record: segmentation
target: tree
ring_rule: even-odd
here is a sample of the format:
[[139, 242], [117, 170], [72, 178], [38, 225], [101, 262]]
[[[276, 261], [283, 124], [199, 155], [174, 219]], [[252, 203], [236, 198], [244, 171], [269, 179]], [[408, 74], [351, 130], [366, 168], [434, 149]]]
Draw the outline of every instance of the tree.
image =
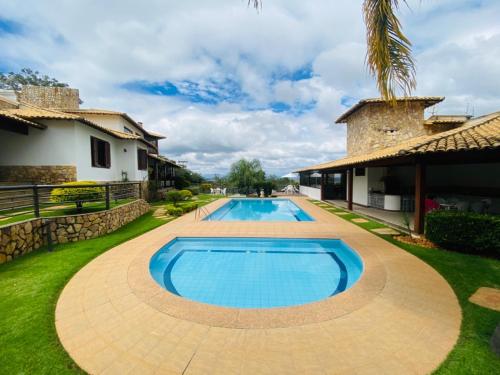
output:
[[[411, 50], [411, 41], [402, 33], [401, 25], [395, 13], [401, 1], [406, 4], [407, 0], [364, 0], [363, 7], [364, 19], [367, 30], [367, 63], [370, 73], [376, 77], [377, 86], [381, 95], [384, 99], [394, 101], [397, 95], [398, 88], [404, 96], [409, 96], [416, 86], [415, 65]], [[248, 0], [248, 4], [258, 9], [262, 7], [263, 0]]]
[[199, 173], [193, 172], [186, 168], [180, 168], [176, 170], [176, 174], [174, 184], [175, 184], [175, 188], [181, 190], [186, 188], [194, 184], [198, 184], [204, 181], [204, 179]]
[[250, 190], [254, 187], [262, 185], [265, 180], [265, 173], [263, 169], [259, 160], [255, 159], [249, 161], [244, 159], [241, 159], [231, 165], [229, 174], [228, 179], [232, 185], [236, 186], [240, 193], [250, 194]]
[[38, 86], [53, 87], [68, 87], [68, 84], [60, 82], [56, 78], [51, 78], [46, 75], [41, 75], [38, 71], [34, 71], [29, 68], [24, 68], [18, 73], [11, 72], [7, 73], [0, 73], [0, 89], [8, 89], [17, 91], [21, 90], [23, 86], [28, 85]]

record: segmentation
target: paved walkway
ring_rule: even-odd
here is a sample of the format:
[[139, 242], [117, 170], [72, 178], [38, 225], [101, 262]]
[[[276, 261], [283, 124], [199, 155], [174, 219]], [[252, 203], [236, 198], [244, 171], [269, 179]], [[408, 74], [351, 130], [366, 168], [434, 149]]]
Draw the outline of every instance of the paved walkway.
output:
[[[405, 218], [405, 214], [400, 211], [390, 211], [369, 207], [353, 204], [353, 212], [361, 214], [367, 216], [386, 223], [390, 225], [396, 226], [406, 230]], [[327, 200], [337, 206], [344, 208], [347, 208], [347, 202], [342, 200]], [[407, 212], [411, 230], [414, 228], [414, 212]]]
[[[63, 290], [56, 309], [56, 327], [62, 344], [79, 366], [91, 374], [283, 374], [422, 374], [431, 372], [444, 360], [458, 338], [461, 316], [459, 304], [451, 288], [441, 276], [424, 262], [370, 233], [314, 205], [303, 198], [293, 197], [294, 201], [314, 217], [316, 222], [281, 223], [197, 221], [193, 212], [112, 249], [94, 260], [76, 274]], [[325, 300], [302, 306], [277, 309], [228, 309], [185, 300], [162, 289], [149, 276], [148, 259], [163, 245], [177, 236], [229, 236], [308, 237], [341, 238], [363, 257], [365, 271], [360, 279], [350, 290]], [[211, 212], [227, 201], [223, 199], [206, 206]]]

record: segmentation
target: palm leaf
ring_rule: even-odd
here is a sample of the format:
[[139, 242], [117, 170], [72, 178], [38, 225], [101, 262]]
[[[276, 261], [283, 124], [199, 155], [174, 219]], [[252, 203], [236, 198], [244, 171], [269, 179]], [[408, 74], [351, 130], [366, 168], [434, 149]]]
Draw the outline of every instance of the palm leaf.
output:
[[411, 43], [408, 39], [402, 32], [400, 23], [394, 12], [399, 8], [399, 0], [365, 0], [363, 5], [365, 23], [367, 28], [367, 64], [370, 71], [376, 78], [378, 88], [383, 98], [389, 100], [394, 100], [399, 89], [401, 90], [404, 96], [409, 96], [412, 90], [416, 87], [415, 70], [415, 65], [411, 53]]
[[[365, 23], [367, 28], [367, 63], [370, 73], [376, 77], [377, 86], [381, 95], [384, 99], [394, 101], [399, 90], [405, 96], [409, 96], [416, 86], [415, 65], [411, 51], [411, 43], [402, 31], [400, 23], [394, 12], [399, 8], [400, 1], [407, 2], [404, 0], [364, 0], [363, 10]], [[262, 0], [248, 0], [248, 6], [252, 5], [257, 9], [262, 7]]]

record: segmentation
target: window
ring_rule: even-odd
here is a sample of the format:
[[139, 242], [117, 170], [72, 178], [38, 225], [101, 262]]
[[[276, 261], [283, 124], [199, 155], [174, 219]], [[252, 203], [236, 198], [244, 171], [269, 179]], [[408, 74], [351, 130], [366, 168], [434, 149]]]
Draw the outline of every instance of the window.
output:
[[366, 173], [365, 168], [355, 168], [355, 176], [365, 176]]
[[138, 154], [137, 152], [138, 158], [138, 169], [141, 170], [146, 170], [148, 166], [147, 155], [147, 151], [144, 149], [138, 149]]
[[134, 132], [129, 128], [125, 126], [124, 127], [124, 131], [125, 133], [134, 134]]
[[111, 163], [110, 156], [110, 146], [109, 142], [90, 136], [91, 144], [91, 155], [92, 167], [103, 168], [110, 168]]

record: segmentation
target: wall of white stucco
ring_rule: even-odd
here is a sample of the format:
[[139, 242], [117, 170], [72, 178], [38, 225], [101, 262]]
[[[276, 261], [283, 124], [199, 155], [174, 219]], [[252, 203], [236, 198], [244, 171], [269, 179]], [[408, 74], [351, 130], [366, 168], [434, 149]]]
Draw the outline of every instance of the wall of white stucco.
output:
[[[142, 181], [147, 179], [147, 171], [138, 171], [137, 150], [138, 147], [145, 148], [145, 146], [138, 146], [139, 141], [133, 140], [126, 140], [118, 139], [95, 129], [89, 126], [83, 125], [76, 127], [77, 151], [78, 155], [77, 168], [77, 180], [83, 180], [106, 181], [122, 181], [122, 171], [126, 172], [129, 181]], [[111, 164], [110, 168], [102, 168], [92, 167], [91, 158], [91, 146], [90, 139], [91, 135], [110, 143]]]
[[320, 200], [321, 198], [321, 189], [311, 187], [300, 185], [299, 189], [300, 193], [309, 197], [313, 199]]
[[[106, 181], [122, 181], [122, 171], [126, 171], [130, 181], [142, 181], [147, 180], [147, 171], [138, 171], [137, 148], [147, 149], [145, 145], [136, 140], [121, 140], [84, 124], [73, 121], [44, 121], [47, 126], [45, 130], [29, 128], [29, 135], [24, 135], [0, 130], [0, 165], [11, 166], [27, 166], [74, 165], [77, 170], [77, 180]], [[91, 156], [91, 135], [110, 143], [111, 168], [100, 168], [92, 167]]]
[[365, 176], [356, 176], [354, 172], [353, 181], [353, 203], [367, 206], [368, 202], [368, 167], [365, 172]]
[[126, 127], [131, 130], [135, 133], [138, 132], [141, 136], [145, 136], [144, 135], [143, 131], [139, 129], [135, 126], [119, 115], [99, 115], [93, 114], [83, 113], [79, 115], [97, 124], [107, 128], [123, 132], [125, 132], [124, 127]]
[[30, 127], [26, 135], [0, 130], [0, 165], [11, 166], [22, 166], [31, 165], [35, 166], [52, 165], [75, 165], [79, 155], [75, 152], [76, 148], [75, 139], [75, 123], [72, 121], [44, 121], [49, 126], [43, 130]]

